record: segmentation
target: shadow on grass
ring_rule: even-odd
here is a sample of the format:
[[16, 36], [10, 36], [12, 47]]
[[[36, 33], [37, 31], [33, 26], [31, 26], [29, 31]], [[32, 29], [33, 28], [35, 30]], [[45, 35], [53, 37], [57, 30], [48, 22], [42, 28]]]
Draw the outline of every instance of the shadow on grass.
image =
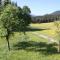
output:
[[27, 33], [29, 31], [37, 31], [48, 30], [46, 29], [38, 28], [34, 28], [30, 27], [32, 28], [28, 28], [26, 29]]
[[17, 50], [22, 50], [31, 51], [44, 53], [45, 55], [57, 53], [57, 49], [58, 48], [54, 47], [58, 45], [54, 43], [55, 44], [48, 44], [45, 42], [38, 42], [31, 41], [27, 42], [20, 42], [15, 45], [14, 44], [14, 49]]
[[[26, 32], [33, 31], [37, 31], [48, 30], [46, 29], [39, 28], [35, 27], [37, 28], [32, 27], [28, 27], [22, 30], [25, 30]], [[15, 29], [12, 31], [17, 32], [21, 32], [23, 31], [19, 29]]]

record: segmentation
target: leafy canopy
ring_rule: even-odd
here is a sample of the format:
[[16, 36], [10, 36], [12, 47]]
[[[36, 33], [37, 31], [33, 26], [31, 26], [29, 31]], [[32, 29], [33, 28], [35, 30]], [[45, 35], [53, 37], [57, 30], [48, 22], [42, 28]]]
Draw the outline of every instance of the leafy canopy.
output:
[[20, 15], [22, 10], [20, 9], [17, 8], [19, 7], [13, 6], [9, 4], [9, 5], [6, 6], [0, 17], [0, 21], [1, 20], [4, 27], [5, 28], [9, 30], [10, 31], [11, 31], [17, 27], [18, 24], [19, 26], [21, 16], [19, 19], [19, 15]]

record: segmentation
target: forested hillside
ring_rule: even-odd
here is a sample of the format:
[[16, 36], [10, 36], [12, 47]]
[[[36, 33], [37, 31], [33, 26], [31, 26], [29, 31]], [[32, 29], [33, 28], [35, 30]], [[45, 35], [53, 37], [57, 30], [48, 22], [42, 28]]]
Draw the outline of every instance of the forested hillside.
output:
[[48, 14], [41, 16], [33, 16], [32, 18], [32, 22], [35, 23], [43, 23], [50, 22], [59, 21], [60, 19], [60, 11], [57, 11], [50, 14]]

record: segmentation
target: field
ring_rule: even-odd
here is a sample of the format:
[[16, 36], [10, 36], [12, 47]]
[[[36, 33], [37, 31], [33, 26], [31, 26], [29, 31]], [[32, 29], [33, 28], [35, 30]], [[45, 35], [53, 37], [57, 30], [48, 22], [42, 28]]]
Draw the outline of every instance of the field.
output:
[[26, 31], [26, 35], [25, 35], [21, 32], [14, 32], [14, 35], [11, 35], [9, 41], [10, 41], [11, 51], [8, 51], [7, 45], [7, 41], [6, 40], [4, 36], [4, 38], [0, 38], [0, 60], [53, 60], [51, 59], [56, 60], [60, 60], [60, 54], [58, 54], [57, 50], [58, 50], [56, 46], [58, 45], [56, 44], [49, 43], [48, 39], [45, 39], [33, 33], [36, 33], [41, 34], [52, 37], [53, 38], [57, 37], [56, 36], [56, 33], [54, 29], [53, 30], [53, 26], [55, 29], [54, 23], [44, 23], [42, 24], [30, 24], [30, 28], [32, 28], [30, 30]]
[[57, 39], [58, 33], [57, 35], [56, 29], [57, 31], [57, 27], [55, 26], [54, 22], [50, 22], [52, 23], [48, 23], [36, 24], [31, 24], [31, 27], [34, 28], [38, 29], [38, 30], [34, 32], [36, 32], [40, 34], [41, 34], [51, 37], [55, 39]]

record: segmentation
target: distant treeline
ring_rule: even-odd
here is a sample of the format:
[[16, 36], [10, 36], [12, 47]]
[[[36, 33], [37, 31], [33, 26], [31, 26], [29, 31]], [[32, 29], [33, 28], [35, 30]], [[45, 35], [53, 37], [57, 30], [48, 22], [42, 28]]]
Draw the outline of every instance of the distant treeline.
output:
[[36, 16], [32, 17], [32, 23], [45, 23], [57, 21], [60, 19], [60, 15], [46, 15], [42, 16]]

